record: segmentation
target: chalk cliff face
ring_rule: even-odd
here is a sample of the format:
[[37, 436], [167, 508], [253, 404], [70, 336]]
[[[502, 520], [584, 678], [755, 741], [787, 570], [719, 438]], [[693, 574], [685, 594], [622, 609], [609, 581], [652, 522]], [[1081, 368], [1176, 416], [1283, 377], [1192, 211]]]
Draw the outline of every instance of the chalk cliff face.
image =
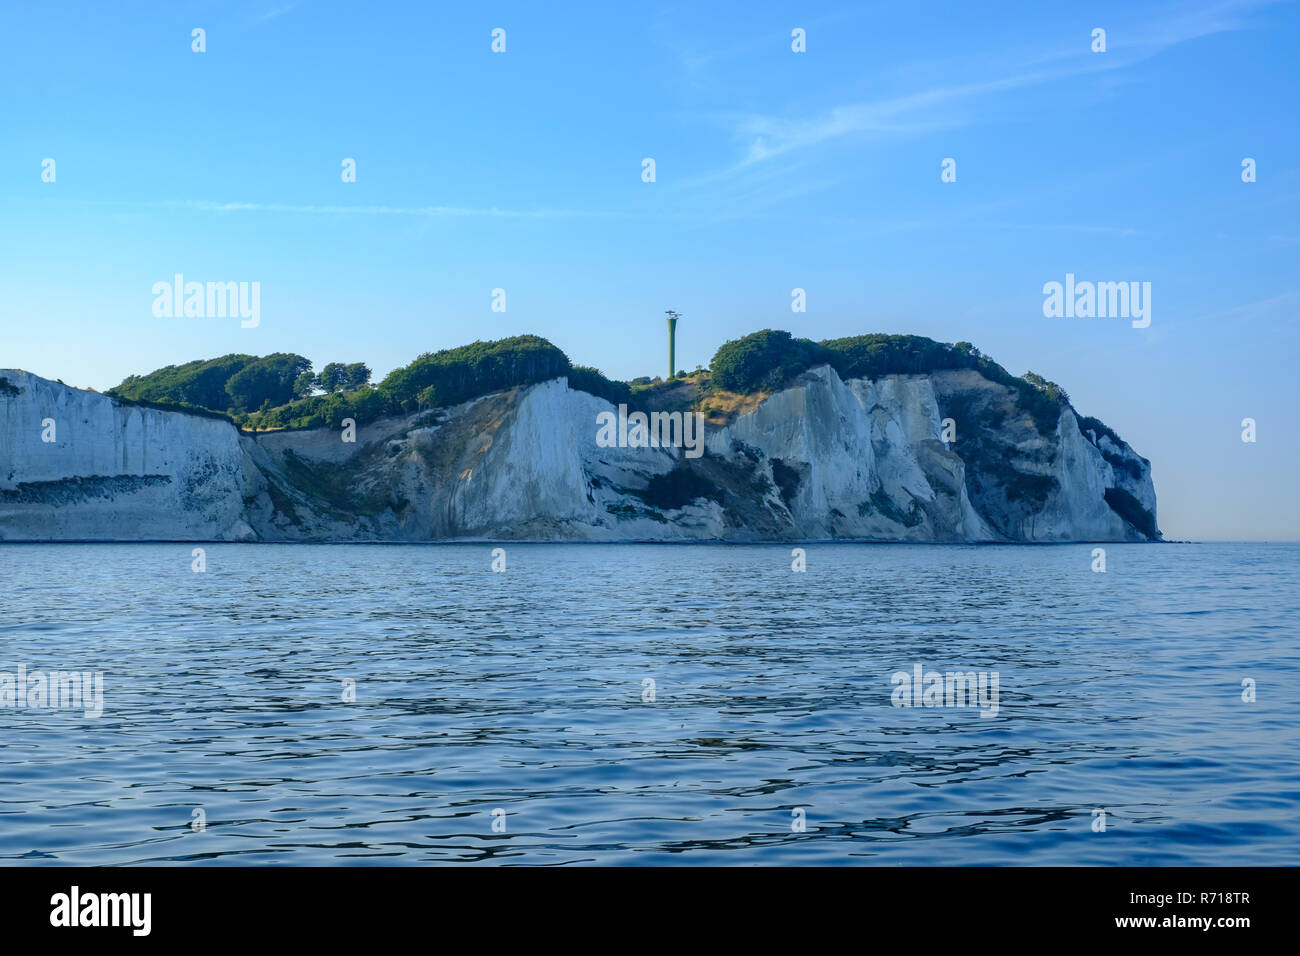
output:
[[613, 406], [558, 379], [494, 394], [451, 408], [358, 426], [353, 444], [333, 428], [245, 435], [223, 420], [136, 406], [17, 371], [0, 371], [0, 540], [227, 540], [420, 541], [461, 538], [555, 540], [673, 540], [1138, 541], [1158, 538], [1150, 465], [1102, 424], [1077, 418], [1068, 405], [1048, 432], [1016, 405], [1014, 392], [969, 370], [842, 381], [831, 367], [821, 365], [726, 424], [706, 429], [704, 455], [691, 459], [679, 448], [600, 447], [597, 416]]
[[240, 436], [227, 421], [122, 404], [97, 393], [78, 390], [20, 371], [0, 370], [0, 540], [128, 540], [253, 539], [257, 536], [244, 519], [243, 492], [250, 482]]

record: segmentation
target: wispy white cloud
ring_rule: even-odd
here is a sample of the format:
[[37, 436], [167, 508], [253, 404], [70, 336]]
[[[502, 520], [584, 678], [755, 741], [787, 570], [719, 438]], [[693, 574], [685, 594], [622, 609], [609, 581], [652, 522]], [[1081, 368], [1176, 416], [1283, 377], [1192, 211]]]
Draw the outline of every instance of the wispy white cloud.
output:
[[324, 215], [399, 216], [427, 218], [475, 217], [510, 218], [560, 218], [604, 214], [569, 210], [545, 209], [522, 210], [491, 207], [356, 205], [330, 204], [294, 204], [236, 201], [190, 200], [124, 201], [102, 201], [106, 204], [134, 207], [191, 209], [198, 211], [218, 213], [238, 213], [243, 212], [285, 214]]
[[760, 114], [733, 115], [727, 119], [734, 139], [741, 144], [743, 155], [729, 166], [690, 179], [684, 187], [702, 186], [748, 174], [760, 164], [855, 135], [907, 135], [953, 128], [977, 121], [979, 101], [1000, 94], [1041, 86], [1087, 74], [1111, 73], [1130, 67], [1183, 42], [1247, 27], [1246, 12], [1277, 0], [1229, 0], [1190, 10], [1177, 6], [1163, 19], [1111, 31], [1110, 50], [1104, 55], [1091, 54], [1086, 42], [1021, 60], [1019, 68], [1000, 76], [938, 86], [892, 97], [835, 106], [813, 116], [795, 118]]
[[259, 16], [253, 21], [256, 23], [263, 23], [278, 17], [295, 9], [299, 4], [299, 0], [294, 1], [275, 8], [270, 9]]
[[981, 225], [985, 228], [998, 228], [1015, 230], [1076, 232], [1092, 234], [1108, 235], [1125, 238], [1149, 234], [1134, 227], [1124, 226], [1094, 225], [1066, 223], [1054, 224], [1035, 224], [986, 222]]
[[787, 153], [855, 133], [915, 133], [947, 128], [970, 119], [938, 115], [938, 108], [980, 96], [1043, 83], [1066, 74], [1041, 71], [981, 82], [932, 89], [893, 98], [834, 107], [822, 115], [808, 119], [794, 120], [757, 115], [742, 118], [736, 130], [738, 137], [748, 141], [747, 153], [736, 168], [747, 166]]
[[572, 211], [540, 209], [536, 210], [515, 210], [492, 207], [481, 208], [453, 206], [413, 206], [312, 204], [304, 205], [246, 202], [220, 202], [196, 200], [186, 200], [178, 203], [187, 207], [216, 212], [260, 212], [337, 215], [406, 216], [430, 218], [463, 217], [538, 218], [568, 217], [581, 214]]
[[1251, 321], [1272, 318], [1284, 319], [1290, 322], [1294, 322], [1297, 307], [1300, 306], [1300, 291], [1290, 290], [1262, 299], [1234, 306], [1203, 315], [1191, 321], [1201, 321], [1213, 319], [1230, 319]]
[[[684, 8], [675, 10], [661, 8], [649, 23], [649, 30], [669, 51], [681, 77], [694, 85], [715, 78], [716, 69], [734, 60], [776, 49], [785, 49], [792, 40], [787, 33], [761, 30], [730, 43], [719, 42], [726, 36], [692, 30], [683, 30], [680, 18]], [[862, 11], [847, 10], [842, 12], [800, 17], [800, 25], [812, 34], [858, 17]], [[692, 9], [688, 15], [695, 17]]]

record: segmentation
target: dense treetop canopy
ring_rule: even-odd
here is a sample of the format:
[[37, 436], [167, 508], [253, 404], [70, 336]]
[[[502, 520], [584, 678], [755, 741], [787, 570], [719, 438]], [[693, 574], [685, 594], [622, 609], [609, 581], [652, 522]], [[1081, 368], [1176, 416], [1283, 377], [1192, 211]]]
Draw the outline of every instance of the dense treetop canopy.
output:
[[593, 367], [573, 366], [562, 351], [539, 336], [526, 335], [423, 354], [406, 366], [395, 370], [377, 385], [370, 385], [371, 369], [363, 363], [330, 362], [315, 375], [307, 358], [280, 352], [269, 356], [231, 355], [162, 368], [143, 376], [132, 375], [106, 394], [135, 403], [225, 415], [246, 428], [286, 428], [337, 427], [346, 417], [362, 423], [391, 415], [453, 405], [500, 390], [566, 376], [572, 386], [615, 402], [626, 401], [631, 391], [625, 383], [611, 381]]
[[[563, 351], [539, 336], [523, 335], [424, 354], [371, 385], [371, 370], [363, 363], [330, 362], [317, 375], [305, 357], [288, 352], [260, 357], [238, 353], [171, 366], [140, 376], [132, 375], [107, 393], [122, 400], [227, 416], [244, 427], [264, 429], [337, 426], [347, 417], [363, 423], [382, 417], [453, 405], [497, 391], [566, 376], [570, 385], [616, 404], [655, 393], [634, 391], [642, 380], [631, 383], [610, 380], [595, 368], [573, 365]], [[742, 395], [777, 391], [813, 367], [830, 364], [843, 378], [873, 378], [889, 374], [924, 374], [940, 370], [971, 369], [1016, 391], [1019, 403], [1045, 432], [1052, 430], [1069, 398], [1063, 389], [1032, 372], [1016, 378], [968, 342], [948, 344], [913, 335], [870, 334], [816, 342], [779, 330], [765, 329], [726, 343], [717, 350], [707, 373], [697, 373], [696, 383], [705, 393], [717, 390]], [[1087, 420], [1096, 432], [1119, 437], [1093, 418]]]

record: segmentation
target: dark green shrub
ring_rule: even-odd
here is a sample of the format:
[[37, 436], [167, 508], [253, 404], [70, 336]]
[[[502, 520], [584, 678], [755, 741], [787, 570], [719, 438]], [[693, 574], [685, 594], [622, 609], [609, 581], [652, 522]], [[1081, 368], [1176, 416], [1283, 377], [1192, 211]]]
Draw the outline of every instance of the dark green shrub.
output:
[[303, 356], [290, 353], [274, 353], [249, 363], [228, 379], [224, 387], [231, 398], [234, 408], [247, 411], [268, 407], [277, 407], [291, 402], [295, 396], [295, 390], [300, 376], [311, 368], [311, 362]]
[[490, 342], [478, 342], [458, 348], [423, 354], [410, 364], [389, 374], [378, 387], [410, 411], [420, 407], [439, 407], [453, 405], [496, 391], [567, 375], [571, 365], [564, 353], [543, 338], [526, 335]]
[[710, 369], [714, 385], [725, 390], [743, 393], [778, 390], [811, 367], [828, 362], [831, 357], [825, 348], [807, 339], [795, 339], [789, 332], [767, 329], [727, 342], [717, 350], [711, 362]]
[[142, 376], [131, 375], [105, 393], [111, 396], [141, 402], [164, 403], [193, 406], [223, 412], [237, 405], [227, 389], [227, 382], [251, 363], [258, 361], [256, 356], [241, 354], [229, 354], [215, 359], [194, 361], [180, 365], [168, 366]]
[[1107, 488], [1104, 494], [1106, 502], [1116, 514], [1148, 538], [1154, 540], [1160, 536], [1154, 515], [1149, 511], [1130, 493], [1118, 488]]
[[586, 392], [606, 400], [615, 405], [627, 403], [631, 396], [631, 389], [628, 383], [609, 379], [597, 369], [586, 366], [572, 366], [568, 373], [568, 381], [570, 388]]
[[679, 509], [701, 497], [719, 502], [724, 498], [722, 490], [687, 465], [678, 464], [673, 470], [653, 477], [644, 491], [632, 491], [648, 505], [664, 510]]

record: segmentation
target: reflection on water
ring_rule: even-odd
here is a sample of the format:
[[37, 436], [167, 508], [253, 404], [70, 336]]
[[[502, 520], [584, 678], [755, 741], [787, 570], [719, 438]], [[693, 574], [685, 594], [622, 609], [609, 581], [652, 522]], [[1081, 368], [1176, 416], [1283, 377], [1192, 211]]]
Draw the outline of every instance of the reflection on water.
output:
[[[176, 862], [342, 864], [474, 861], [499, 863], [1300, 864], [1300, 746], [1296, 745], [1300, 547], [1255, 545], [1108, 545], [1107, 573], [1091, 573], [1091, 546], [1029, 547], [810, 545], [807, 574], [791, 573], [789, 548], [777, 546], [507, 545], [508, 571], [491, 573], [491, 545], [345, 546], [207, 545], [207, 573], [191, 573], [190, 545], [0, 545], [0, 670], [103, 670], [105, 714], [96, 720], [72, 709], [0, 709], [0, 862], [91, 864]], [[918, 664], [937, 671], [998, 671], [1001, 695], [995, 719], [972, 707], [894, 708], [890, 675]], [[1257, 701], [1242, 702], [1242, 679], [1257, 681]], [[1093, 810], [1106, 810], [1106, 832], [1093, 832]], [[505, 810], [505, 832], [492, 831], [495, 808]]]

